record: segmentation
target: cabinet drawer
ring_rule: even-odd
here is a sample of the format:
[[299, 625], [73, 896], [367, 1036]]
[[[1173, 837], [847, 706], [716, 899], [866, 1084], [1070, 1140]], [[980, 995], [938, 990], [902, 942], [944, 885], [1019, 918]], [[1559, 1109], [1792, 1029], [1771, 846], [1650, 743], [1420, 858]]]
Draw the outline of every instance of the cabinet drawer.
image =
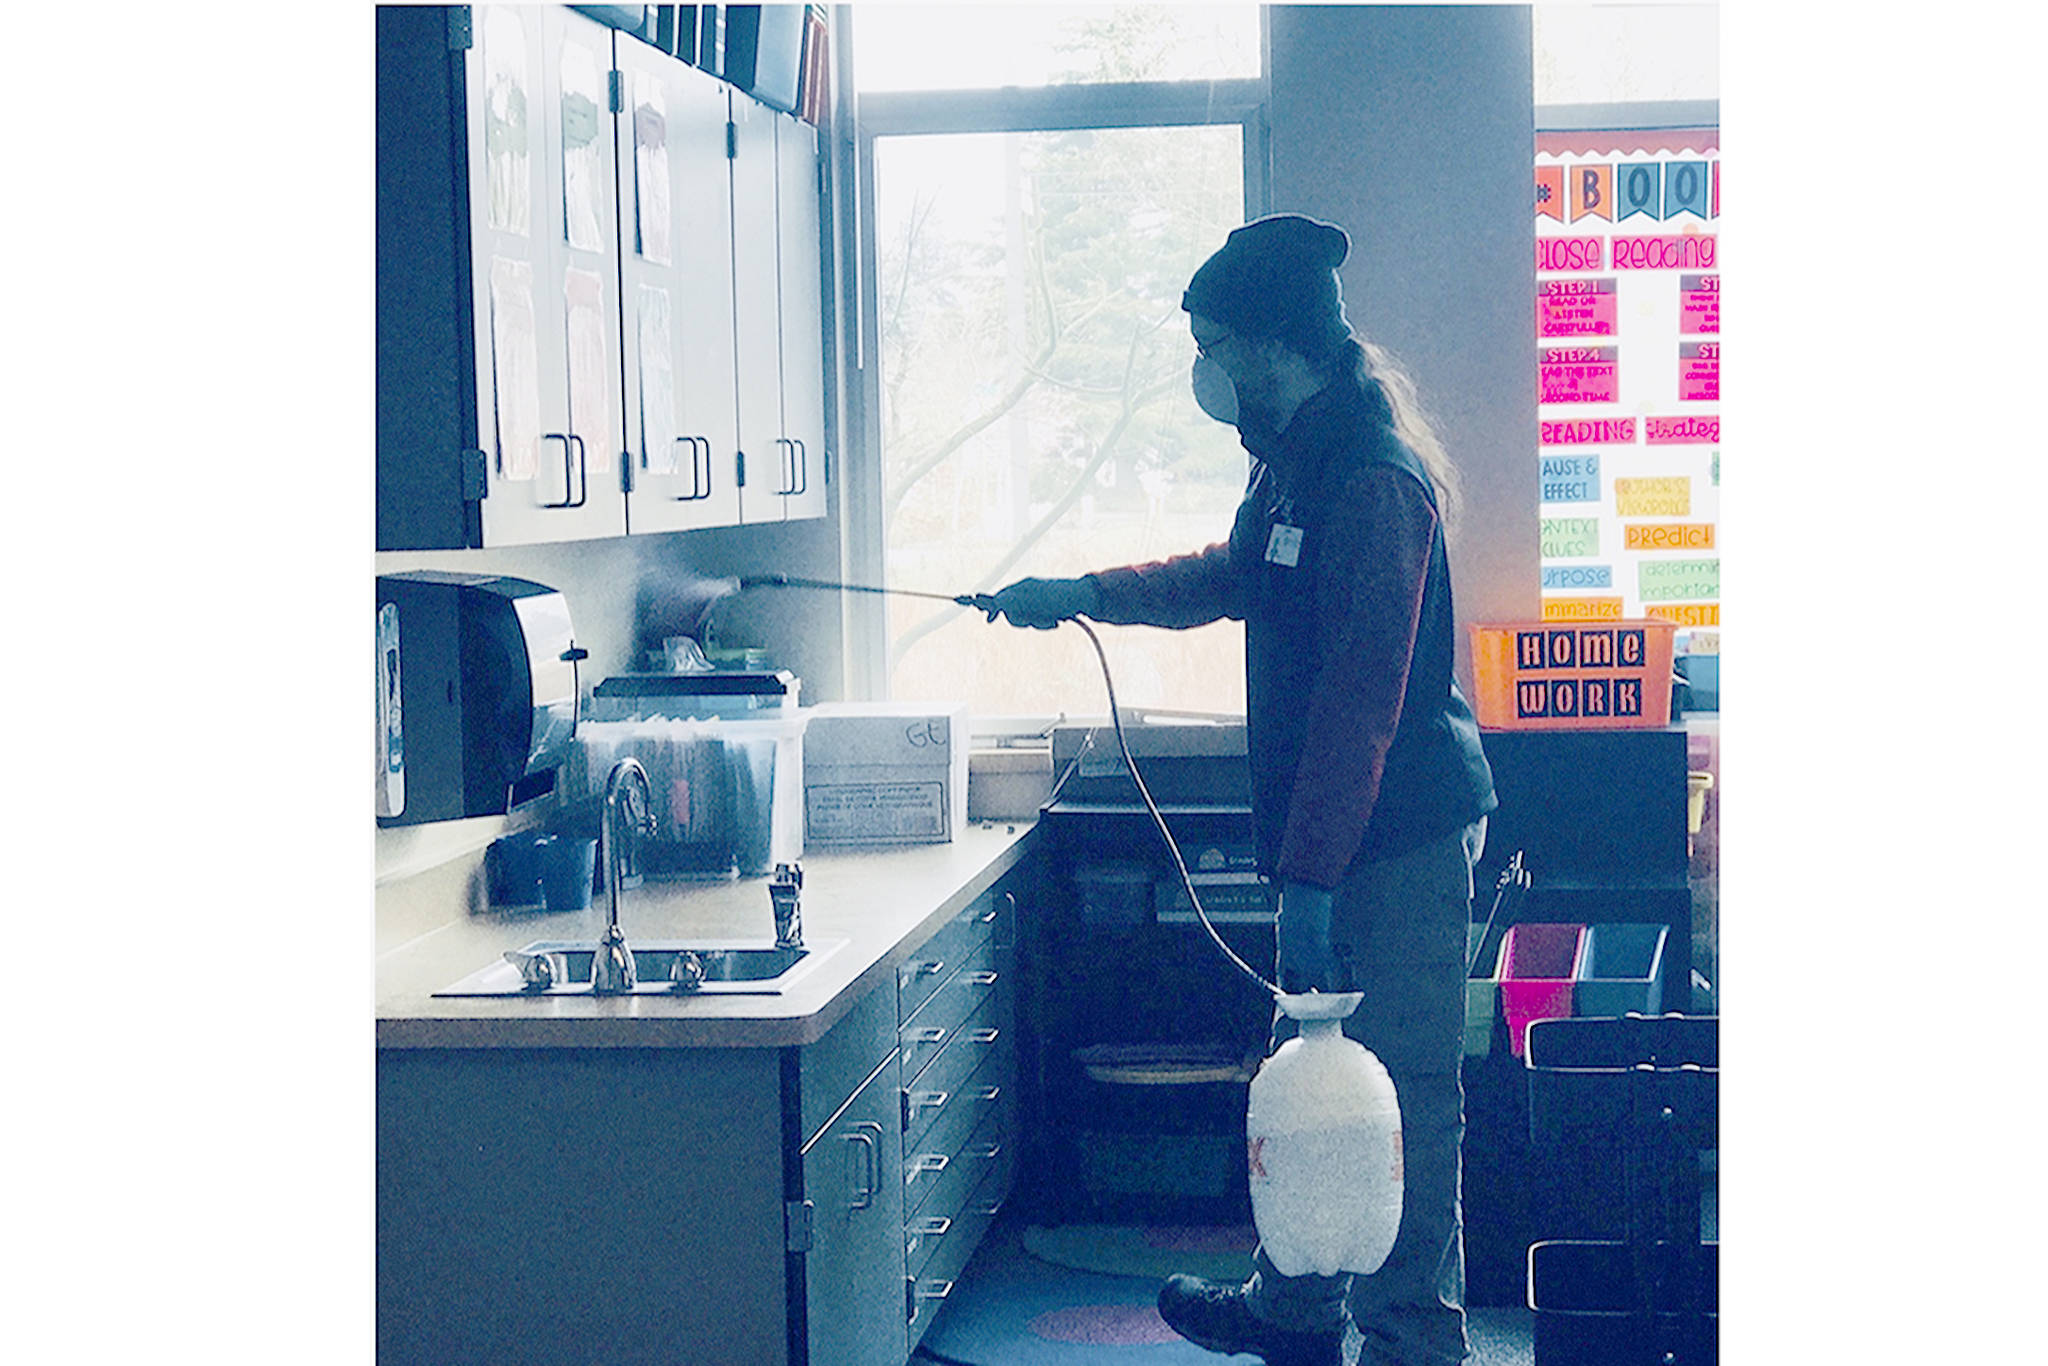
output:
[[992, 1003], [967, 1022], [960, 1035], [911, 1087], [906, 1088], [904, 1139], [907, 1153], [920, 1150], [951, 1151], [938, 1134], [946, 1131], [963, 1136], [968, 1130], [959, 1128], [958, 1111], [975, 1106], [977, 1095], [991, 1085], [1005, 1086], [1014, 1071], [1014, 1031], [989, 1023], [996, 1015]]
[[997, 1190], [998, 1172], [988, 1171], [963, 1208], [923, 1262], [921, 1273], [912, 1277], [910, 1335], [914, 1345], [946, 1299], [1001, 1208], [1001, 1197]]
[[[986, 1203], [1000, 1200], [1009, 1190], [1016, 1157], [1008, 1113], [986, 1113], [981, 1123], [930, 1185], [921, 1202], [912, 1207], [906, 1194], [906, 1256], [911, 1275], [916, 1277], [935, 1244], [933, 1240], [942, 1236], [970, 1206], [971, 1201]], [[994, 1186], [983, 1186], [992, 1172], [997, 1175]]]
[[997, 1213], [1008, 1186], [1008, 1170], [998, 1170], [998, 1163], [1007, 1161], [1007, 1146], [994, 1138], [983, 1138], [978, 1131], [946, 1175], [945, 1184], [935, 1189], [932, 1200], [906, 1225], [906, 1272], [914, 1280], [923, 1280], [949, 1241], [957, 1247], [963, 1232]]
[[978, 897], [937, 932], [898, 969], [900, 1018], [907, 1022], [977, 948], [996, 933], [998, 921], [1012, 901], [993, 890]]
[[1010, 1055], [991, 1058], [988, 1066], [976, 1073], [939, 1116], [917, 1136], [914, 1146], [904, 1147], [905, 1214], [920, 1210], [947, 1184], [945, 1177], [964, 1161], [973, 1166], [971, 1155], [990, 1142], [1007, 1147], [1011, 1138], [1014, 1091], [1009, 1079], [1013, 1074]]
[[899, 1029], [900, 1068], [908, 1086], [916, 1083], [923, 1072], [966, 1031], [969, 1019], [984, 1008], [1003, 983], [994, 945], [984, 943], [968, 955], [958, 968]]

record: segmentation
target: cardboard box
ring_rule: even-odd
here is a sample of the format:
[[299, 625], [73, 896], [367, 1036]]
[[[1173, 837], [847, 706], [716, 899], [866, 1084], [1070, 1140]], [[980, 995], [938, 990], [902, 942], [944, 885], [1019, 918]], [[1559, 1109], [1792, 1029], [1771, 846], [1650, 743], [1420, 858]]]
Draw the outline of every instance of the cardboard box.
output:
[[969, 729], [966, 704], [832, 703], [808, 709], [809, 723], [804, 742], [805, 844], [831, 846], [950, 842], [967, 823]]

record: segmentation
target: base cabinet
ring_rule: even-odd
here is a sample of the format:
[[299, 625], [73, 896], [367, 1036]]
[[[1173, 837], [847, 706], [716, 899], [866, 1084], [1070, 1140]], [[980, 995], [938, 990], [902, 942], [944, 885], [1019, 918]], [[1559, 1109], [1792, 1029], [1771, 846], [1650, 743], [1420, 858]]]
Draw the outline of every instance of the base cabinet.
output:
[[816, 1044], [799, 1049], [382, 1049], [377, 1062], [377, 1335], [380, 1366], [900, 1366], [906, 1357], [902, 1246], [903, 1210], [894, 992], [873, 991]]

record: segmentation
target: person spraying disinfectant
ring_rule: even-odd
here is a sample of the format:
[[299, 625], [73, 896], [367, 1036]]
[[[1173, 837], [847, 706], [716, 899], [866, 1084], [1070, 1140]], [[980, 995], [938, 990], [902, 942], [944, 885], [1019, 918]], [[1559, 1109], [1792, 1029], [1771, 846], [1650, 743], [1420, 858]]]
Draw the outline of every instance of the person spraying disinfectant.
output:
[[[1252, 461], [1248, 488], [1227, 539], [1195, 553], [1070, 579], [1024, 578], [973, 604], [1018, 626], [1047, 630], [1073, 618], [1184, 629], [1226, 617], [1244, 620], [1253, 817], [1261, 870], [1278, 884], [1276, 1053], [1253, 1086], [1250, 1121], [1254, 1191], [1258, 1194], [1262, 1105], [1314, 1109], [1333, 1072], [1280, 1066], [1333, 1043], [1363, 1096], [1373, 1095], [1367, 1056], [1337, 1037], [1335, 1024], [1384, 1064], [1399, 1100], [1390, 1146], [1355, 1143], [1346, 1150], [1392, 1166], [1401, 1212], [1390, 1247], [1315, 1251], [1313, 1238], [1275, 1237], [1268, 1231], [1316, 1221], [1258, 1210], [1261, 1239], [1250, 1280], [1238, 1285], [1174, 1275], [1159, 1292], [1159, 1313], [1183, 1337], [1217, 1353], [1251, 1353], [1273, 1366], [1337, 1366], [1347, 1319], [1360, 1332], [1365, 1366], [1457, 1363], [1467, 1354], [1459, 1178], [1464, 1109], [1460, 1074], [1472, 874], [1495, 798], [1476, 723], [1453, 678], [1454, 620], [1444, 532], [1455, 505], [1455, 472], [1414, 404], [1411, 386], [1380, 351], [1351, 334], [1337, 272], [1350, 250], [1341, 227], [1283, 213], [1240, 226], [1191, 278], [1183, 299], [1198, 353], [1191, 382], [1208, 415], [1237, 427]], [[1358, 1183], [1388, 1189], [1387, 1171], [1359, 1171]]]

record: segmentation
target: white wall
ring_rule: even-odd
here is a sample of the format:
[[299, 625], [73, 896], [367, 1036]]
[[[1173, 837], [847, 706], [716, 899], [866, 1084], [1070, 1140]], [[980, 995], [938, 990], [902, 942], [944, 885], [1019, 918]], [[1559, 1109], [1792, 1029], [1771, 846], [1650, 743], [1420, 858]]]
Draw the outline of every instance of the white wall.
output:
[[1353, 235], [1353, 253], [1341, 273], [1350, 319], [1358, 331], [1392, 350], [1415, 379], [1465, 483], [1467, 516], [1451, 551], [1460, 622], [1533, 616], [1539, 611], [1532, 184], [1534, 142], [1530, 16], [1527, 6], [1391, 6], [1274, 6], [1271, 12], [1273, 210], [1301, 212], [1341, 224]]

